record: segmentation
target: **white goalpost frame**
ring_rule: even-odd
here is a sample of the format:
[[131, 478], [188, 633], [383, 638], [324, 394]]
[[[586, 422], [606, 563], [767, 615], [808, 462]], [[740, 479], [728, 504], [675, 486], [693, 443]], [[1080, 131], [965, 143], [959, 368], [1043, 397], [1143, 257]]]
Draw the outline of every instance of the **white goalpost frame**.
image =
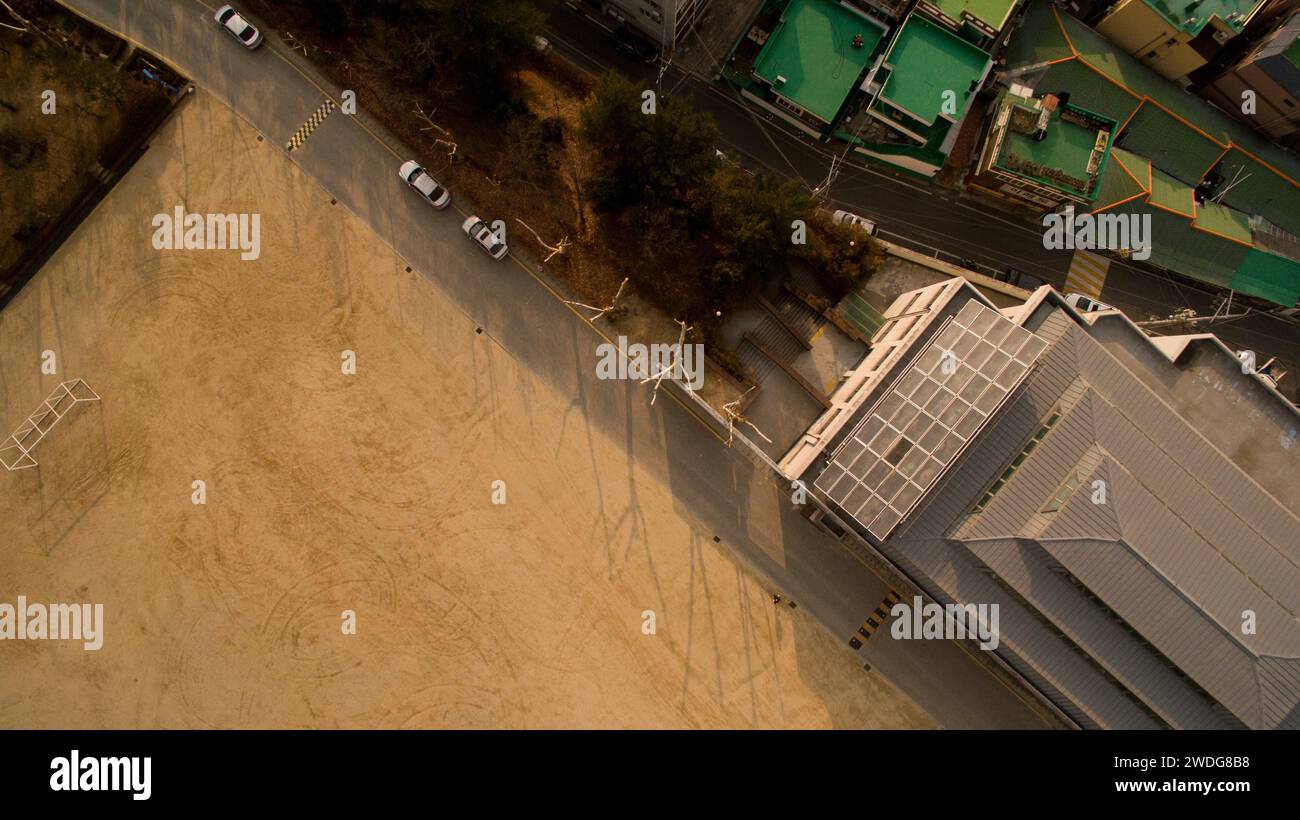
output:
[[34, 449], [51, 429], [78, 404], [84, 402], [101, 401], [100, 397], [81, 378], [62, 382], [0, 447], [0, 462], [9, 472], [34, 467], [39, 464], [31, 454]]

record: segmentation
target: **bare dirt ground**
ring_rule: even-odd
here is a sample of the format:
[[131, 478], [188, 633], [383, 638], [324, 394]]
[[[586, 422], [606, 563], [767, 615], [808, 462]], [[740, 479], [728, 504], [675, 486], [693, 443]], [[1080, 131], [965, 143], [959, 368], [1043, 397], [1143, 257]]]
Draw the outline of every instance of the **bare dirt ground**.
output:
[[[104, 401], [79, 406], [37, 449], [38, 469], [0, 473], [0, 601], [97, 602], [105, 607], [105, 645], [96, 653], [68, 641], [0, 641], [0, 727], [934, 727], [930, 718], [797, 610], [773, 607], [767, 589], [677, 511], [670, 490], [505, 353], [364, 227], [221, 104], [198, 92], [154, 140], [152, 149], [0, 317], [0, 422], [6, 435], [64, 378], [84, 377]], [[241, 262], [236, 251], [154, 251], [149, 219], [184, 200], [190, 210], [263, 214], [261, 259]], [[59, 375], [39, 374], [44, 349], [58, 353]], [[357, 635], [341, 634], [342, 610], [357, 612]], [[344, 349], [357, 351], [357, 375], [340, 373]], [[508, 504], [490, 503], [494, 479], [506, 480]], [[194, 479], [207, 481], [207, 505], [190, 502]], [[657, 635], [641, 634], [642, 611], [657, 613]]]

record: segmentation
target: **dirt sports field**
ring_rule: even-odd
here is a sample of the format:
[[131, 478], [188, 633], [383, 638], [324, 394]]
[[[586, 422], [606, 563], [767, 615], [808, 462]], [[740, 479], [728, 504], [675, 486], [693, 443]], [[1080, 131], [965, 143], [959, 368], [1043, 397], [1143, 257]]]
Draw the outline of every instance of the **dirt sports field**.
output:
[[[520, 367], [371, 233], [224, 107], [199, 92], [162, 131], [145, 157], [0, 317], [0, 421], [7, 435], [64, 378], [83, 376], [104, 401], [78, 406], [36, 450], [38, 469], [0, 473], [0, 601], [102, 602], [106, 619], [103, 649], [91, 653], [70, 641], [0, 641], [0, 727], [931, 727], [933, 721], [797, 610], [773, 607], [767, 590], [676, 509], [668, 488], [628, 461], [623, 448], [568, 413], [570, 402]], [[261, 259], [241, 263], [237, 251], [154, 251], [149, 219], [184, 200], [192, 212], [261, 212], [263, 220]], [[654, 526], [620, 550], [629, 537], [631, 504]], [[357, 375], [339, 373], [344, 348], [358, 350]], [[492, 506], [489, 483], [507, 480], [508, 504]], [[58, 355], [59, 375], [40, 375], [41, 351]], [[191, 504], [192, 480], [207, 481], [207, 505]], [[357, 612], [358, 635], [342, 635], [341, 612]], [[639, 630], [645, 608], [658, 613], [657, 635]]]

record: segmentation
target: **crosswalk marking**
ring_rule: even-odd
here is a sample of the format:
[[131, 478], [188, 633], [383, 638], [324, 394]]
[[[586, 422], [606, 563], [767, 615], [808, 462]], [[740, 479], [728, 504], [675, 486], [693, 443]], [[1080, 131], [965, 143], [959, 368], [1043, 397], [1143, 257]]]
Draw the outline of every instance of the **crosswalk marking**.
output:
[[1103, 288], [1110, 263], [1109, 259], [1085, 250], [1075, 250], [1065, 284], [1065, 291], [1079, 293], [1099, 300]]
[[856, 633], [849, 638], [849, 644], [854, 649], [860, 649], [865, 641], [886, 621], [892, 608], [901, 598], [900, 594], [891, 590], [873, 612], [858, 629]]
[[329, 115], [335, 109], [336, 105], [332, 99], [328, 99], [311, 114], [306, 123], [293, 134], [285, 146], [287, 151], [292, 151], [302, 146], [311, 134]]

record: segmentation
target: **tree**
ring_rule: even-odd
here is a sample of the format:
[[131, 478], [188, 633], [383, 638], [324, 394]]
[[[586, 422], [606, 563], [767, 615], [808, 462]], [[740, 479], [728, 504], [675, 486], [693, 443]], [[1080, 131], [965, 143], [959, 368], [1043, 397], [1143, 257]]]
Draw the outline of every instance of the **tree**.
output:
[[616, 213], [635, 207], [664, 208], [686, 212], [694, 190], [706, 182], [717, 163], [713, 147], [717, 139], [717, 127], [709, 115], [700, 113], [675, 99], [656, 100], [655, 113], [643, 113], [643, 91], [612, 72], [602, 77], [581, 113], [580, 135], [594, 156], [587, 185], [598, 208]]
[[811, 226], [805, 259], [827, 288], [831, 290], [836, 301], [847, 295], [876, 270], [883, 260], [884, 254], [879, 243], [860, 229], [845, 225], [837, 225], [821, 216]]
[[712, 222], [720, 241], [727, 249], [727, 256], [739, 265], [745, 282], [751, 283], [765, 272], [784, 269], [796, 248], [792, 238], [795, 220], [811, 221], [814, 208], [812, 200], [802, 192], [800, 183], [794, 180], [783, 180], [766, 170], [752, 176], [734, 165], [727, 164], [720, 167], [712, 176]]
[[535, 39], [543, 29], [545, 16], [534, 4], [517, 0], [425, 0], [425, 4], [432, 13], [431, 22], [451, 63], [472, 94], [476, 94], [486, 108], [495, 109], [498, 101], [508, 96], [506, 83], [510, 68], [524, 56], [532, 53]]
[[312, 17], [323, 33], [329, 36], [336, 36], [343, 33], [346, 29], [349, 16], [347, 5], [343, 0], [299, 0]]
[[486, 110], [496, 112], [509, 98], [508, 79], [514, 66], [533, 50], [535, 37], [541, 33], [546, 17], [535, 4], [518, 0], [299, 0], [325, 35], [339, 34], [353, 26], [361, 30], [374, 26], [367, 35], [383, 45], [378, 54], [389, 56], [387, 68], [402, 81], [421, 85], [452, 80], [464, 86], [470, 97]]

